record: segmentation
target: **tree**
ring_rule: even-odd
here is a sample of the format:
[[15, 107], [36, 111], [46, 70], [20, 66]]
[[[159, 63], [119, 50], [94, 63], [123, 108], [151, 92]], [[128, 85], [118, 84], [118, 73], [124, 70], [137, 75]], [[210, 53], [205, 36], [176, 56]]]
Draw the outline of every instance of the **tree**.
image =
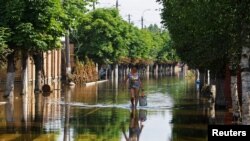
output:
[[89, 12], [83, 20], [79, 27], [77, 31], [78, 33], [78, 40], [82, 42], [80, 42], [81, 46], [78, 45], [77, 51], [77, 55], [80, 60], [84, 60], [86, 56], [92, 59], [98, 63], [113, 63], [118, 62], [119, 58], [126, 56], [128, 52], [127, 50], [128, 44], [126, 40], [129, 29], [128, 23], [123, 20], [116, 9], [97, 9], [94, 11]]
[[[163, 1], [164, 8], [162, 15], [165, 25], [170, 32], [171, 37], [173, 41], [173, 44], [176, 49], [177, 53], [185, 63], [189, 64], [190, 67], [194, 68], [198, 68], [202, 70], [206, 70], [207, 69], [212, 70], [213, 74], [220, 73], [224, 70], [225, 65], [228, 61], [226, 52], [228, 52], [228, 47], [230, 47], [230, 35], [226, 32], [232, 30], [230, 26], [224, 26], [230, 22], [225, 19], [231, 16], [228, 14], [222, 14], [229, 10], [226, 2], [223, 4], [219, 4], [219, 2], [203, 1], [182, 1], [170, 0], [168, 1]], [[215, 9], [217, 10], [212, 10], [212, 8]]]
[[141, 60], [153, 60], [154, 58], [155, 57], [150, 55], [151, 48], [153, 47], [153, 39], [151, 33], [147, 30], [141, 30], [135, 27], [134, 26], [131, 30], [129, 38], [128, 37], [129, 45], [128, 49], [129, 51], [129, 58], [131, 58], [133, 60], [132, 63], [137, 63]]
[[153, 40], [153, 47], [151, 51], [150, 56], [154, 56], [156, 62], [157, 61], [159, 63], [172, 63], [177, 62], [178, 58], [176, 54], [176, 51], [173, 45], [173, 42], [170, 37], [168, 30], [164, 30], [160, 28], [156, 25], [150, 25], [148, 28], [149, 31], [151, 32]]
[[[226, 65], [230, 63], [233, 76], [240, 63], [240, 57], [241, 59], [241, 69], [243, 69], [242, 74], [242, 100], [243, 124], [250, 124], [250, 114], [248, 98], [250, 89], [249, 84], [249, 70], [244, 68], [249, 68], [249, 65], [245, 62], [248, 55], [247, 51], [250, 47], [249, 42], [249, 25], [250, 19], [248, 14], [250, 9], [250, 2], [246, 0], [240, 1], [226, 1], [222, 0], [214, 1], [209, 1], [201, 0], [197, 1], [159, 0], [164, 6], [162, 15], [165, 25], [169, 30], [178, 54], [185, 63], [194, 68], [199, 68], [204, 70], [209, 69], [218, 76], [223, 76], [222, 72], [225, 68]], [[237, 100], [237, 96], [235, 95], [233, 100]]]
[[77, 56], [80, 60], [84, 60], [86, 56], [87, 57], [93, 59], [95, 62], [100, 63], [112, 64], [115, 63], [128, 63], [128, 61], [134, 63], [138, 63], [147, 64], [156, 61], [159, 51], [164, 52], [162, 49], [165, 43], [169, 41], [169, 33], [161, 29], [156, 25], [151, 25], [146, 29], [139, 29], [133, 25], [128, 23], [121, 18], [117, 9], [97, 9], [97, 10], [89, 12], [83, 19], [82, 23], [76, 31], [76, 35], [72, 38], [77, 44]]
[[76, 28], [82, 19], [85, 12], [87, 11], [86, 6], [88, 2], [80, 0], [63, 0], [63, 7], [66, 15], [65, 18], [64, 23], [67, 30], [65, 36], [65, 47], [66, 71], [66, 79], [70, 80], [71, 72], [70, 55], [70, 39], [69, 37], [72, 32], [72, 31], [76, 30]]
[[161, 63], [172, 64], [178, 62], [179, 60], [178, 56], [176, 55], [176, 51], [174, 47], [173, 48], [173, 43], [170, 39], [168, 42], [167, 41], [158, 53], [157, 56], [157, 61]]
[[237, 1], [237, 13], [240, 15], [236, 15], [239, 17], [240, 21], [240, 27], [238, 31], [240, 39], [239, 37], [239, 40], [240, 46], [242, 49], [241, 56], [241, 60], [240, 64], [241, 68], [242, 86], [242, 124], [246, 125], [250, 125], [250, 102], [249, 104], [250, 98], [250, 52], [250, 24], [249, 26], [250, 20], [250, 15], [248, 14], [250, 11], [250, 2], [246, 0], [242, 0], [244, 1]]
[[[27, 69], [26, 68], [27, 58], [28, 55], [38, 56], [42, 57], [42, 52], [45, 51], [60, 47], [60, 38], [65, 30], [63, 25], [61, 21], [62, 21], [64, 14], [61, 7], [61, 0], [52, 0], [40, 1], [22, 0], [24, 1], [14, 0], [10, 1], [0, 0], [1, 4], [0, 9], [1, 18], [0, 16], [0, 26], [6, 27], [10, 29], [11, 34], [7, 41], [8, 47], [13, 50], [13, 53], [8, 55], [7, 79], [6, 91], [5, 96], [13, 95], [14, 81], [15, 72], [14, 61], [14, 54], [17, 52], [22, 52], [23, 60], [23, 70]], [[39, 62], [35, 62], [36, 66], [36, 74], [38, 79], [36, 79], [36, 89], [40, 89], [38, 85], [40, 82], [42, 72], [41, 68], [43, 58], [35, 59], [34, 60]]]

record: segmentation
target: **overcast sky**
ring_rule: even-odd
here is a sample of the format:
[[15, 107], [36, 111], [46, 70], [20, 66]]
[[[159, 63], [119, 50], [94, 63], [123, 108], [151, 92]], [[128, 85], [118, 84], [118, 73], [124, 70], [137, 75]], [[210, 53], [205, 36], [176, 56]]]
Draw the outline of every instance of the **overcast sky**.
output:
[[[144, 26], [147, 26], [151, 24], [156, 24], [160, 26], [161, 26], [160, 22], [161, 22], [160, 13], [159, 9], [162, 7], [158, 2], [157, 4], [156, 0], [118, 0], [119, 6], [119, 10], [121, 15], [124, 19], [128, 21], [128, 16], [130, 13], [131, 17], [131, 22], [133, 22], [136, 26], [141, 27], [141, 18], [143, 15], [144, 22]], [[116, 3], [116, 0], [99, 0], [99, 5], [98, 3], [96, 7], [114, 7]]]

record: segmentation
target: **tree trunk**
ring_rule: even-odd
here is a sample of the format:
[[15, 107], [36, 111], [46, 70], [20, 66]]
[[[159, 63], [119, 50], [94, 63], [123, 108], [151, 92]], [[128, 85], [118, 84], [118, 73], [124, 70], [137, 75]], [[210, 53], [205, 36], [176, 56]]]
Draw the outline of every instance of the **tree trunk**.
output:
[[250, 48], [244, 47], [242, 49], [241, 63], [240, 63], [242, 71], [241, 73], [242, 83], [242, 124], [245, 125], [250, 125], [250, 68], [249, 64], [250, 54]]
[[154, 74], [157, 75], [158, 75], [158, 73], [159, 69], [157, 68], [159, 68], [158, 65], [159, 64], [155, 64]]
[[205, 75], [204, 72], [200, 72], [200, 91], [203, 87], [204, 86], [206, 85], [205, 79]]
[[96, 71], [97, 74], [99, 74], [99, 68], [98, 70], [99, 66], [98, 68], [98, 63], [95, 63]]
[[226, 105], [226, 103], [224, 91], [224, 86], [223, 88], [225, 81], [224, 79], [217, 78], [215, 82], [216, 88], [216, 97], [215, 102], [216, 106], [221, 106], [225, 107]]
[[22, 81], [22, 85], [21, 83], [22, 87], [21, 93], [22, 95], [27, 93], [28, 89], [28, 71], [27, 66], [28, 62], [27, 64], [28, 60], [28, 55], [27, 53], [23, 53], [22, 56], [22, 75], [21, 73]]
[[[110, 70], [110, 74], [109, 78], [113, 80], [114, 76], [114, 68], [112, 64], [112, 68]], [[106, 68], [106, 70], [107, 70], [107, 69]]]
[[210, 85], [210, 70], [207, 70], [207, 85]]
[[118, 64], [114, 64], [115, 77], [116, 78], [118, 78]]
[[242, 105], [242, 85], [241, 72], [240, 67], [238, 67], [237, 72], [237, 88], [239, 100], [240, 106]]
[[65, 50], [66, 64], [66, 79], [69, 84], [72, 80], [71, 71], [70, 54], [70, 45], [69, 36], [69, 32], [67, 29], [67, 33], [65, 37]]
[[223, 90], [225, 98], [226, 105], [228, 109], [232, 108], [231, 91], [230, 87], [231, 79], [231, 72], [228, 64], [227, 66], [226, 64], [225, 73], [224, 85], [223, 89], [225, 90]]
[[231, 75], [231, 90], [232, 106], [233, 118], [235, 121], [239, 120], [240, 116], [241, 118], [241, 113], [240, 109], [239, 100], [237, 88], [237, 77], [233, 75], [232, 77]]
[[150, 66], [148, 64], [146, 67], [146, 75], [147, 81], [149, 78], [150, 70]]
[[199, 69], [196, 69], [195, 73], [196, 71], [196, 82], [195, 80], [196, 87], [196, 91], [199, 91], [200, 93], [200, 84], [201, 84], [200, 80], [201, 82], [200, 77], [200, 73]]
[[216, 98], [216, 85], [211, 85], [210, 92], [211, 90], [212, 96], [211, 94], [212, 102], [215, 102]]
[[198, 83], [199, 85], [200, 81], [200, 73], [199, 69], [196, 69], [196, 83]]
[[42, 79], [43, 81], [42, 76], [42, 69], [43, 65], [42, 60], [43, 60], [42, 53], [38, 53], [38, 54], [33, 55], [33, 57], [35, 65], [35, 91], [34, 89], [35, 93], [39, 93], [43, 90], [41, 90], [42, 84]]
[[5, 92], [4, 97], [13, 96], [14, 96], [14, 89], [15, 73], [15, 67], [14, 56], [14, 52], [10, 54], [7, 57], [7, 73], [6, 84], [6, 88]]
[[175, 72], [175, 66], [177, 65], [172, 64], [171, 67], [171, 76], [175, 76], [176, 75]]

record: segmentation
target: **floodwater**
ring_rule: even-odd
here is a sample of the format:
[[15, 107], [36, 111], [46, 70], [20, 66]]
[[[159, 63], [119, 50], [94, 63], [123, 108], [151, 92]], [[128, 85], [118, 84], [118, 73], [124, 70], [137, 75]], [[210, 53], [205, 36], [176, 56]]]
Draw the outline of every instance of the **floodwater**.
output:
[[[34, 87], [30, 86], [30, 94], [20, 96], [20, 84], [16, 84], [14, 96], [7, 99], [0, 98], [0, 140], [9, 141], [103, 141], [131, 141], [138, 137], [140, 141], [207, 141], [207, 123], [223, 123], [224, 117], [223, 111], [215, 110], [214, 105], [206, 102], [196, 91], [194, 79], [188, 77], [166, 76], [162, 76], [157, 78], [153, 77], [152, 78], [143, 80], [148, 106], [139, 106], [136, 110], [132, 110], [130, 106], [128, 90], [121, 87], [121, 83], [117, 84], [117, 80], [109, 81], [90, 86], [77, 85], [71, 88], [58, 82], [53, 85], [54, 91], [49, 95], [35, 94], [31, 91]], [[5, 84], [1, 83], [0, 93], [2, 96]]]

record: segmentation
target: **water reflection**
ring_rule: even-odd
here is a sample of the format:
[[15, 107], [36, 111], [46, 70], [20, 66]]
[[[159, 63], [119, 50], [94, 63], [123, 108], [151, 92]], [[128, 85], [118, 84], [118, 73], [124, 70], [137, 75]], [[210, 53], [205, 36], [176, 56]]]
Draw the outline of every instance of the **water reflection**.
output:
[[64, 132], [63, 141], [67, 141], [70, 140], [70, 129], [69, 131], [70, 127], [69, 121], [70, 115], [70, 104], [69, 104], [71, 100], [71, 96], [73, 88], [74, 87], [67, 87], [66, 90], [65, 97], [64, 95], [65, 99], [65, 103], [66, 103], [64, 107], [65, 107], [65, 113], [64, 128]]
[[21, 120], [22, 124], [21, 125], [23, 132], [27, 132], [28, 130], [27, 119], [28, 121], [28, 97], [26, 94], [21, 96], [22, 97], [21, 100], [22, 105], [21, 112], [22, 110], [21, 115]]
[[110, 81], [86, 87], [78, 84], [74, 89], [60, 83], [54, 83], [52, 87], [54, 91], [45, 97], [41, 94], [35, 94], [31, 91], [25, 95], [20, 96], [20, 89], [15, 87], [15, 93], [13, 99], [7, 99], [5, 104], [0, 105], [0, 120], [0, 127], [1, 131], [0, 138], [5, 139], [11, 138], [12, 141], [29, 140], [39, 140], [44, 141], [49, 140], [53, 141], [96, 140], [105, 140], [122, 141], [133, 138], [139, 139], [142, 141], [149, 141], [153, 140], [162, 141], [170, 140], [174, 141], [193, 140], [206, 140], [206, 130], [207, 124], [217, 122], [225, 117], [222, 112], [218, 113], [218, 111], [213, 104], [210, 105], [203, 100], [195, 87], [195, 81], [185, 79], [176, 77], [168, 77], [163, 76], [156, 78], [156, 77], [143, 80], [146, 96], [147, 94], [148, 105], [144, 107], [139, 106], [137, 110], [130, 110], [129, 94], [127, 90], [120, 89], [117, 80]]
[[34, 111], [33, 122], [36, 123], [36, 124], [32, 126], [32, 129], [33, 131], [38, 133], [42, 131], [43, 123], [43, 111], [45, 103], [47, 100], [47, 98], [45, 98], [39, 94], [34, 94], [35, 100], [31, 103], [34, 104], [35, 111], [34, 109]]
[[141, 122], [145, 122], [147, 119], [147, 110], [143, 109], [139, 109], [139, 119]]
[[6, 122], [6, 127], [7, 133], [13, 133], [15, 132], [14, 125], [15, 124], [14, 121], [14, 105], [13, 100], [14, 100], [13, 96], [11, 96], [5, 101], [7, 102], [5, 106]]
[[122, 132], [126, 141], [139, 141], [139, 140], [143, 127], [141, 120], [139, 120], [138, 111], [136, 109], [132, 109], [130, 115], [129, 130], [128, 128], [129, 132], [129, 135], [127, 135], [127, 133], [125, 132], [125, 128], [123, 125], [122, 129]]
[[146, 118], [147, 111], [145, 110], [139, 110], [139, 114], [138, 115], [138, 110], [136, 109], [132, 109], [130, 113], [130, 121], [129, 123], [128, 136], [125, 129], [125, 125], [122, 126], [122, 132], [126, 141], [139, 141], [140, 137], [143, 127], [144, 127], [143, 122], [145, 122]]

